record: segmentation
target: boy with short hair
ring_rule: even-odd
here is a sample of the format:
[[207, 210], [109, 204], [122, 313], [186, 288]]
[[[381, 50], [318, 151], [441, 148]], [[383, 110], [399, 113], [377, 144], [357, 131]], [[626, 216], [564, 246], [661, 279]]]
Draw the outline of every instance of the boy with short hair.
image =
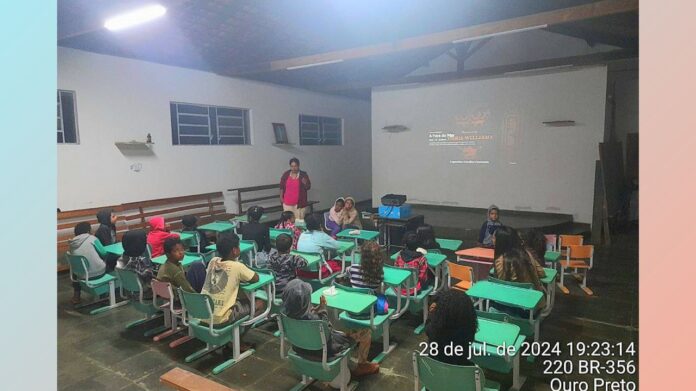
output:
[[[108, 264], [103, 261], [97, 252], [93, 244], [97, 239], [91, 232], [91, 225], [87, 222], [80, 222], [74, 228], [74, 237], [69, 242], [69, 254], [81, 256], [85, 257], [87, 261], [87, 269], [90, 279], [98, 278], [107, 272], [115, 270], [116, 259]], [[81, 302], [81, 286], [79, 282], [73, 282], [74, 295], [71, 302], [76, 305]]]
[[156, 279], [162, 282], [170, 282], [173, 291], [180, 287], [183, 291], [194, 293], [196, 292], [187, 279], [181, 262], [184, 258], [185, 254], [185, 250], [181, 241], [179, 238], [170, 237], [164, 240], [164, 250], [168, 260], [160, 267]]
[[[239, 245], [240, 239], [235, 233], [220, 234], [217, 244], [217, 250], [220, 256], [212, 259], [208, 266], [205, 282], [201, 293], [209, 295], [214, 303], [213, 323], [215, 327], [223, 327], [233, 323], [246, 315], [250, 315], [251, 309], [250, 303], [243, 294], [239, 296], [239, 287], [241, 282], [255, 283], [259, 280], [258, 274], [239, 261], [240, 251]], [[257, 298], [256, 303], [257, 314], [262, 312], [265, 303]]]
[[276, 239], [276, 246], [277, 252], [272, 252], [269, 259], [268, 268], [272, 270], [275, 274], [276, 296], [281, 296], [288, 282], [298, 277], [297, 276], [296, 270], [307, 266], [307, 261], [303, 258], [290, 253], [292, 247], [293, 241], [292, 237], [287, 234], [280, 234]]

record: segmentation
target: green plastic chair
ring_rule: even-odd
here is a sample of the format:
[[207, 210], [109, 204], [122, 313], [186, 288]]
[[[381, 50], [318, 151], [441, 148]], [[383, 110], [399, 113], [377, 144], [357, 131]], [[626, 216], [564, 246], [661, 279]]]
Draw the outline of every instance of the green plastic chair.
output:
[[[95, 278], [89, 276], [87, 259], [83, 256], [77, 255], [66, 254], [67, 259], [70, 269], [70, 278], [72, 282], [77, 282], [81, 285], [82, 291], [86, 292], [95, 298], [97, 303], [100, 296], [109, 293], [109, 305], [90, 310], [90, 314], [96, 314], [128, 304], [128, 299], [117, 303], [116, 298], [115, 291], [118, 281], [116, 277], [107, 273], [99, 277]], [[78, 307], [79, 308], [94, 304], [92, 302]]]
[[198, 231], [183, 231], [182, 229], [181, 233], [188, 233], [193, 235], [193, 238], [189, 241], [188, 246], [184, 246], [189, 248], [192, 247], [196, 247], [198, 253], [202, 253], [202, 249], [203, 250], [200, 246], [200, 235]]
[[467, 390], [472, 391], [487, 391], [500, 390], [500, 384], [486, 379], [483, 370], [476, 365], [470, 366], [459, 366], [440, 362], [428, 356], [421, 356], [416, 350], [412, 357], [414, 373], [415, 391], [457, 391]]
[[107, 253], [105, 246], [101, 243], [100, 239], [96, 238], [92, 243], [93, 246], [99, 255], [102, 259], [106, 257]]
[[281, 357], [284, 358], [284, 343], [286, 339], [293, 346], [304, 349], [322, 351], [322, 361], [313, 361], [302, 357], [290, 349], [287, 356], [294, 370], [302, 376], [302, 382], [291, 390], [301, 390], [312, 384], [316, 380], [329, 382], [339, 377], [341, 391], [357, 389], [358, 382], [350, 382], [350, 372], [348, 366], [352, 346], [340, 353], [332, 361], [328, 361], [327, 335], [331, 332], [327, 322], [323, 320], [298, 320], [287, 317], [284, 313], [279, 315], [278, 324], [281, 334]]
[[[240, 326], [245, 320], [250, 319], [248, 315], [241, 318], [229, 325], [222, 327], [215, 327], [213, 323], [214, 305], [212, 298], [205, 294], [192, 293], [186, 292], [179, 288], [178, 292], [182, 306], [188, 314], [188, 320], [184, 319], [183, 323], [189, 327], [190, 334], [194, 337], [206, 343], [206, 347], [186, 357], [185, 362], [189, 363], [207, 354], [223, 347], [229, 342], [233, 342], [233, 358], [225, 361], [212, 369], [212, 374], [218, 374], [249, 356], [255, 351], [250, 349], [240, 354]], [[204, 319], [207, 324], [203, 324]]]
[[[416, 292], [401, 296], [402, 298], [405, 296], [407, 301], [406, 306], [407, 306], [412, 302], [413, 306], [407, 308], [412, 312], [421, 311], [422, 315], [422, 323], [414, 329], [414, 334], [420, 335], [424, 330], [428, 315], [429, 306], [428, 303], [428, 298], [433, 290], [432, 286], [423, 288]], [[406, 280], [405, 286], [387, 289], [385, 293], [389, 300], [391, 307], [398, 299], [396, 289], [406, 288], [410, 292], [416, 288], [418, 280], [418, 269], [405, 269], [411, 271], [411, 278]], [[388, 268], [392, 266], [384, 266]]]
[[[137, 311], [145, 315], [145, 317], [131, 322], [126, 325], [126, 329], [130, 329], [163, 315], [161, 309], [156, 307], [151, 299], [150, 300], [144, 299], [144, 289], [141, 281], [137, 274], [131, 270], [117, 269], [117, 273], [121, 282], [121, 290], [125, 292], [132, 297], [131, 304]], [[149, 330], [143, 334], [147, 337], [152, 336], [166, 330], [166, 326], [161, 326], [156, 328]]]
[[302, 252], [300, 251], [294, 250], [290, 252], [295, 255], [299, 256], [309, 261], [313, 258], [319, 257], [320, 261], [304, 269], [313, 272], [317, 272], [317, 278], [307, 279], [303, 279], [312, 285], [313, 290], [319, 289], [321, 287], [330, 285], [335, 278], [339, 275], [339, 272], [334, 272], [329, 275], [321, 278], [319, 274], [322, 264], [328, 268], [328, 264], [325, 257], [323, 253]]
[[[339, 313], [339, 319], [346, 328], [355, 329], [372, 328], [372, 340], [378, 340], [381, 336], [383, 345], [383, 350], [371, 361], [377, 363], [381, 363], [388, 354], [396, 348], [396, 344], [390, 344], [390, 330], [391, 318], [395, 312], [394, 308], [390, 307], [386, 314], [380, 315], [372, 313], [372, 321], [370, 318], [370, 311], [369, 310], [359, 314], [355, 314], [345, 311]], [[334, 282], [334, 286], [339, 290], [374, 295], [373, 289], [351, 287], [345, 286]]]
[[257, 244], [255, 240], [240, 240], [240, 243], [244, 243], [248, 244], [253, 245], [253, 246], [252, 250], [243, 255], [247, 258], [247, 266], [252, 267], [257, 267], [256, 262], [256, 254], [258, 250]]

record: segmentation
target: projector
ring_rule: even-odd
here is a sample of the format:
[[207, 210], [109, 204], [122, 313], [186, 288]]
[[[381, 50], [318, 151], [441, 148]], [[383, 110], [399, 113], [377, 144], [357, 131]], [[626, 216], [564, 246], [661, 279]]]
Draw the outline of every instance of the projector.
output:
[[381, 199], [381, 201], [382, 205], [387, 206], [391, 206], [398, 207], [402, 205], [406, 202], [407, 197], [405, 195], [393, 194], [385, 194]]

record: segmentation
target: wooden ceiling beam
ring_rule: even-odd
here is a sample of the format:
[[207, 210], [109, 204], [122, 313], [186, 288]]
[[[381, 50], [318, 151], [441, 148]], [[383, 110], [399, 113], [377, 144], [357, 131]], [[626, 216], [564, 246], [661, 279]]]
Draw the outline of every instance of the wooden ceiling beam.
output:
[[483, 37], [522, 29], [526, 29], [544, 25], [551, 26], [605, 16], [636, 11], [638, 10], [638, 0], [604, 0], [596, 2], [498, 21], [409, 38], [393, 42], [388, 42], [312, 55], [247, 65], [228, 69], [224, 73], [231, 76], [240, 76], [259, 73], [273, 72], [295, 67], [305, 67], [314, 65], [327, 64], [381, 55], [445, 44], [450, 44], [454, 41], [466, 39], [474, 40]]

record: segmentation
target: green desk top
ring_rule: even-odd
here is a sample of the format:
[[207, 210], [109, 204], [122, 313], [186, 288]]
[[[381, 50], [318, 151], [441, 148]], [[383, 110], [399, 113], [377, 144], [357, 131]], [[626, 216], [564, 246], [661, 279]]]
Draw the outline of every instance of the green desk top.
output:
[[303, 258], [307, 261], [308, 265], [308, 267], [310, 267], [317, 263], [321, 261], [321, 256], [317, 253], [313, 253], [301, 252], [294, 250], [290, 252], [292, 253], [291, 254], [299, 256]]
[[259, 281], [252, 283], [241, 283], [240, 286], [242, 290], [249, 292], [254, 291], [267, 285], [273, 282], [275, 278], [271, 274], [261, 273], [257, 273], [259, 277]]
[[[248, 217], [245, 213], [244, 215], [240, 215], [233, 218], [232, 220], [236, 222], [243, 223], [247, 223], [248, 221]], [[269, 215], [263, 214], [260, 219], [259, 222], [263, 222], [267, 220], [268, 220], [268, 216]]]
[[520, 332], [520, 327], [514, 324], [497, 321], [479, 317], [478, 320], [478, 329], [475, 335], [475, 341], [494, 346], [511, 346], [515, 344]]
[[449, 239], [435, 238], [436, 242], [440, 245], [441, 249], [453, 251], [456, 251], [461, 246], [463, 242], [462, 240]]
[[[203, 260], [202, 256], [198, 255], [185, 254], [184, 258], [181, 262], [182, 266], [184, 267], [188, 267], [192, 262], [199, 261]], [[152, 262], [156, 264], [162, 265], [166, 262], [167, 258], [166, 255], [161, 255], [152, 259]]]
[[345, 229], [337, 234], [337, 237], [344, 238], [356, 239], [365, 240], [373, 240], [379, 236], [379, 231], [360, 230], [360, 234], [356, 235], [352, 235], [348, 234], [355, 229]]
[[561, 255], [560, 252], [548, 251], [546, 251], [544, 257], [545, 261], [550, 262], [556, 262], [560, 259]]
[[[360, 313], [370, 308], [377, 300], [376, 296], [368, 294], [344, 291], [336, 289], [336, 294], [332, 296], [324, 295], [326, 299], [328, 308], [329, 307], [353, 313]], [[324, 291], [330, 287], [321, 287], [312, 294], [311, 299], [312, 304], [319, 305], [320, 297]]]
[[556, 277], [558, 273], [558, 271], [554, 269], [550, 268], [544, 268], [546, 275], [547, 276], [541, 279], [540, 278], [540, 282], [547, 285], [553, 282]]
[[[435, 253], [427, 253], [426, 256], [427, 261], [429, 266], [435, 268], [439, 266], [445, 261], [447, 255]], [[394, 261], [397, 259], [399, 252], [393, 254], [390, 258], [390, 259]]]
[[124, 252], [124, 250], [121, 242], [117, 242], [119, 243], [114, 243], [103, 247], [107, 253], [113, 254], [118, 256], [122, 256]]
[[269, 231], [269, 235], [271, 240], [276, 240], [279, 235], [284, 233], [290, 235], [292, 238], [293, 234], [292, 231], [288, 229], [284, 229], [270, 228]]
[[384, 277], [384, 283], [391, 286], [398, 286], [402, 284], [411, 276], [411, 272], [407, 269], [385, 266], [383, 267]]
[[337, 254], [342, 254], [347, 252], [355, 248], [355, 242], [353, 241], [340, 241], [339, 239], [338, 244], [339, 242], [339, 247], [336, 251], [339, 253]]
[[182, 241], [186, 241], [190, 240], [194, 238], [194, 234], [191, 232], [175, 232], [173, 233], [177, 233]]
[[466, 293], [470, 296], [476, 298], [491, 300], [499, 303], [521, 308], [527, 310], [533, 310], [542, 299], [543, 293], [533, 289], [525, 289], [506, 285], [498, 284], [488, 281], [480, 281], [475, 283]]
[[[243, 254], [247, 252], [252, 250], [254, 246], [253, 245], [252, 243], [240, 242], [240, 253]], [[205, 249], [209, 251], [217, 251], [216, 246], [216, 244], [212, 244], [205, 247]]]
[[223, 232], [233, 230], [235, 226], [232, 223], [228, 222], [211, 222], [213, 223], [206, 224], [198, 227], [199, 229], [209, 231], [218, 232], [216, 233]]
[[301, 229], [304, 230], [306, 229], [306, 222], [305, 224], [304, 220], [297, 220], [296, 219], [295, 224], [296, 227]]

